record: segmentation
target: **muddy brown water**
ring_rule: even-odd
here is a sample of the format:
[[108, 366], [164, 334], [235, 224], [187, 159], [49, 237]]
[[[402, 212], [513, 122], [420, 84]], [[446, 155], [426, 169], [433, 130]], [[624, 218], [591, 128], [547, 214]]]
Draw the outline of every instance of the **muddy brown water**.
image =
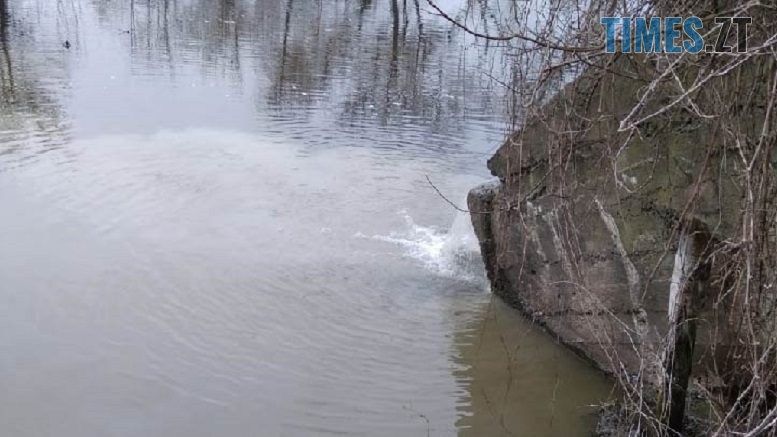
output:
[[[0, 0], [0, 393], [0, 434], [17, 436], [410, 435], [588, 435], [593, 405], [607, 396], [609, 386], [601, 376], [489, 294], [467, 217], [448, 206], [426, 182], [427, 174], [442, 192], [459, 202], [470, 187], [488, 178], [485, 161], [506, 132], [504, 90], [487, 78], [499, 74], [498, 49], [475, 42], [409, 1], [398, 4], [407, 11], [395, 29], [388, 1]], [[457, 11], [461, 2], [446, 1], [443, 7]], [[490, 15], [488, 8], [469, 12]]]

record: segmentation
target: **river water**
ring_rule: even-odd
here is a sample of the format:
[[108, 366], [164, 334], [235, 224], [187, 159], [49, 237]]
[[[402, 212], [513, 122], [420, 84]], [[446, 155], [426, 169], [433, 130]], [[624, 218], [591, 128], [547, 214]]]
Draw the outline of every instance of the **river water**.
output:
[[[444, 195], [462, 206], [466, 190], [489, 177], [484, 163], [506, 131], [504, 89], [488, 78], [500, 75], [499, 49], [468, 38], [412, 1], [399, 2], [401, 16], [394, 28], [389, 1], [216, 0], [0, 0], [0, 434], [17, 436], [432, 435], [588, 435], [593, 405], [607, 396], [609, 386], [601, 376], [489, 294], [468, 217], [445, 202], [427, 182], [427, 175]], [[439, 3], [453, 13], [492, 15], [484, 5], [465, 11], [457, 0]]]

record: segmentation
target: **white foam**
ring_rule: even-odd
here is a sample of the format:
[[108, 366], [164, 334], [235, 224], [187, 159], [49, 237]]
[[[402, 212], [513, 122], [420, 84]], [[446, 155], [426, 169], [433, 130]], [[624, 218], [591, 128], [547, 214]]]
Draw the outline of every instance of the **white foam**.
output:
[[483, 267], [480, 257], [479, 246], [472, 227], [468, 214], [462, 212], [458, 213], [449, 229], [445, 230], [432, 226], [427, 227], [416, 224], [411, 216], [402, 211], [406, 224], [406, 229], [386, 235], [373, 235], [373, 239], [398, 245], [404, 248], [406, 255], [420, 262], [429, 270], [441, 276], [468, 281], [475, 281], [482, 280], [484, 276]]

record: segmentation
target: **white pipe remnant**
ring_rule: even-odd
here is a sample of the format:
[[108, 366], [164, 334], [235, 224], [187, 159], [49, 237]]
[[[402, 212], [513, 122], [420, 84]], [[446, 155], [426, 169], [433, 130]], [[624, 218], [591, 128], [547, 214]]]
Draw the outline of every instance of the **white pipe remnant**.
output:
[[693, 238], [684, 230], [680, 235], [678, 241], [678, 248], [675, 254], [673, 270], [670, 283], [670, 289], [668, 311], [668, 317], [670, 326], [674, 326], [679, 322], [678, 318], [680, 314], [679, 310], [682, 304], [683, 296], [690, 277], [698, 261], [694, 253]]

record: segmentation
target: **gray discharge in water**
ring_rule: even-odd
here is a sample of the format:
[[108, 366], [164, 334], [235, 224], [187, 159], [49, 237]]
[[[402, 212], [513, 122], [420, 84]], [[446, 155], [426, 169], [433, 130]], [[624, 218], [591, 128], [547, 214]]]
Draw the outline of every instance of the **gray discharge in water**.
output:
[[[0, 0], [0, 338], [0, 435], [26, 436], [291, 435], [341, 433], [380, 435], [560, 435], [587, 434], [591, 405], [606, 396], [607, 386], [601, 377], [489, 295], [467, 216], [454, 210], [426, 183], [426, 174], [454, 200], [487, 177], [484, 160], [504, 134], [502, 90], [483, 77], [500, 53], [473, 41], [406, 1], [408, 18], [393, 29], [388, 2], [218, 1], [66, 1]], [[451, 11], [461, 7], [457, 1], [440, 2]]]

